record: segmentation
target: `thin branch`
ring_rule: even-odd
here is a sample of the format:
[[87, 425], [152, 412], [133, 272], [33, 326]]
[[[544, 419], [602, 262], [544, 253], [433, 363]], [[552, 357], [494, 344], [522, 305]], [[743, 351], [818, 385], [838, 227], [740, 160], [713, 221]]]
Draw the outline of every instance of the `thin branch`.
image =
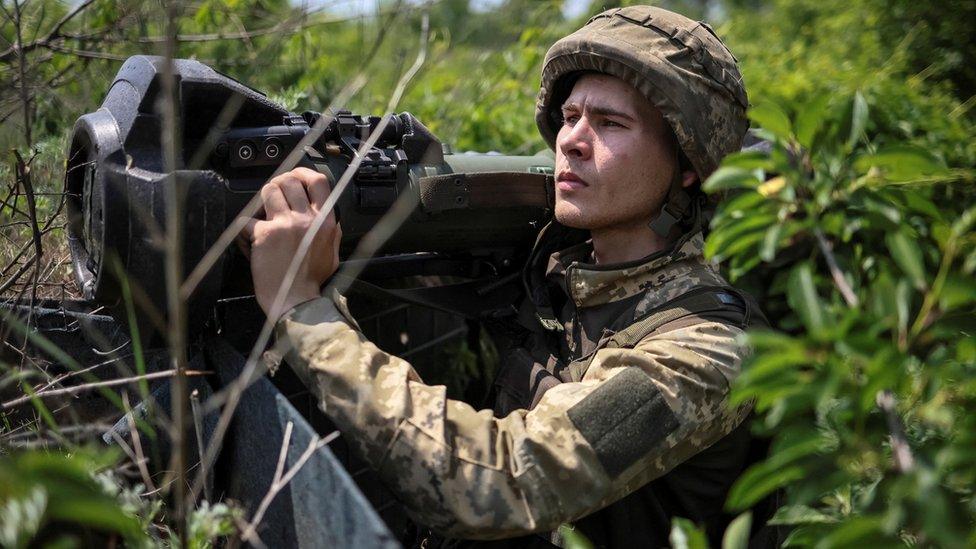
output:
[[[26, 162], [17, 150], [13, 150], [16, 160], [17, 180], [23, 188], [28, 206], [28, 212], [35, 254], [33, 283], [31, 287], [30, 306], [27, 322], [29, 328], [33, 317], [33, 307], [37, 297], [37, 283], [39, 279], [43, 252], [41, 237], [42, 233], [37, 220], [36, 199], [31, 179], [31, 164], [34, 158], [33, 156]], [[25, 114], [27, 127], [25, 131], [28, 147], [31, 146], [30, 118], [29, 114]], [[25, 110], [29, 110], [29, 103], [24, 103]], [[15, 3], [15, 7], [19, 4]]]
[[[0, 62], [7, 62], [19, 53], [22, 54], [37, 48], [47, 46], [49, 43], [62, 37], [61, 30], [65, 25], [75, 17], [94, 3], [94, 0], [84, 0], [68, 13], [41, 39], [34, 40], [27, 44], [18, 44], [0, 53]], [[15, 9], [19, 10], [15, 1]]]
[[8, 280], [0, 284], [0, 295], [1, 295], [12, 286], [16, 284], [19, 279], [37, 260], [37, 256], [35, 255], [21, 266]]
[[72, 55], [76, 57], [88, 59], [95, 59], [117, 61], [123, 61], [127, 59], [128, 55], [119, 55], [102, 52], [71, 48], [53, 43], [51, 44], [45, 44], [41, 47], [62, 53]]
[[144, 454], [141, 441], [141, 436], [135, 424], [135, 419], [129, 403], [127, 393], [123, 393], [123, 401], [125, 408], [125, 416], [136, 455], [136, 462], [144, 481], [147, 490], [156, 490], [155, 486], [145, 464], [148, 461]]
[[[24, 119], [24, 128], [26, 143], [26, 147], [28, 151], [32, 148], [32, 130], [31, 111], [30, 107], [31, 99], [28, 94], [26, 82], [26, 55], [23, 49], [22, 30], [21, 4], [18, 0], [14, 0], [15, 23], [16, 38], [15, 51], [18, 61], [18, 67], [20, 79], [20, 84], [19, 89], [20, 93]], [[18, 173], [20, 167], [21, 159], [18, 154]]]
[[94, 364], [81, 370], [67, 372], [52, 379], [46, 384], [38, 389], [37, 390], [38, 392], [42, 392], [57, 384], [63, 384], [64, 381], [77, 375], [84, 375], [99, 367], [120, 362], [124, 357], [115, 357], [108, 360]]
[[889, 390], [882, 390], [877, 393], [876, 402], [883, 412], [889, 429], [890, 439], [895, 465], [899, 472], [907, 473], [914, 469], [915, 462], [914, 457], [907, 439], [903, 423], [897, 411], [895, 395]]
[[207, 481], [206, 476], [211, 464], [204, 460], [204, 455], [205, 447], [203, 439], [203, 414], [201, 409], [198, 390], [194, 390], [190, 396], [190, 400], [192, 415], [196, 438], [198, 455], [200, 461], [201, 473], [203, 477], [205, 500], [213, 502], [213, 497], [212, 491]]
[[289, 445], [293, 428], [293, 422], [289, 421], [286, 426], [273, 479], [269, 489], [260, 503], [251, 520], [243, 531], [242, 536], [242, 541], [253, 543], [257, 535], [257, 528], [260, 524], [269, 506], [277, 495], [294, 477], [315, 452], [326, 445], [339, 436], [339, 432], [335, 431], [323, 438], [314, 437], [310, 440], [306, 449], [286, 473], [284, 469], [287, 458]]
[[832, 251], [832, 247], [820, 229], [817, 227], [814, 231], [817, 241], [822, 253], [823, 253], [833, 280], [838, 289], [849, 307], [856, 308], [859, 306], [859, 299], [848, 283], [841, 270]]
[[182, 244], [184, 229], [184, 213], [185, 191], [176, 181], [176, 171], [182, 167], [179, 157], [182, 138], [179, 131], [178, 92], [175, 68], [175, 59], [178, 47], [179, 18], [182, 7], [180, 2], [172, 0], [165, 5], [166, 35], [161, 86], [162, 144], [163, 165], [168, 179], [164, 185], [166, 241], [165, 252], [165, 281], [168, 317], [167, 334], [170, 361], [176, 374], [170, 387], [172, 398], [170, 436], [172, 447], [168, 468], [176, 478], [171, 495], [180, 546], [188, 547], [190, 505], [187, 499], [187, 448], [189, 397], [187, 377], [186, 302], [179, 294], [180, 282], [184, 277]]
[[[259, 357], [270, 338], [273, 326], [273, 320], [269, 314], [239, 376], [223, 390], [210, 399], [211, 404], [226, 400], [206, 455], [210, 460], [215, 455], [243, 392], [259, 374]], [[342, 192], [361, 162], [365, 151], [373, 146], [390, 120], [391, 115], [387, 114], [363, 144], [363, 148], [336, 184], [327, 202], [316, 217], [301, 243], [298, 251], [283, 280], [282, 289], [292, 284], [302, 257], [307, 253], [314, 235], [324, 223]], [[256, 195], [218, 239], [184, 283], [182, 294], [188, 296], [221, 254], [240, 233], [245, 217], [252, 217], [260, 207], [260, 195]], [[388, 113], [397, 105], [408, 82], [416, 73], [426, 58], [429, 35], [429, 17], [425, 12], [420, 50], [414, 64], [401, 78], [388, 104]], [[275, 175], [293, 168], [301, 156], [304, 146], [318, 139], [332, 117], [324, 114], [316, 124], [276, 171]], [[346, 91], [353, 93], [363, 85], [363, 76], [372, 58], [368, 58], [358, 76], [336, 97], [345, 99]], [[198, 474], [191, 494], [199, 493], [201, 478]], [[280, 291], [275, 301], [279, 309], [284, 296]], [[386, 32], [377, 37], [377, 41], [385, 40]], [[331, 108], [325, 112], [332, 112]]]
[[[68, 388], [51, 390], [30, 395], [11, 400], [4, 403], [0, 404], [0, 409], [9, 409], [31, 401], [33, 397], [45, 398], [57, 396], [74, 395], [88, 390], [123, 385], [138, 382], [144, 380], [153, 380], [174, 377], [177, 371], [173, 369], [141, 375], [88, 383]], [[206, 371], [186, 370], [186, 376], [201, 376], [210, 374], [213, 372]]]

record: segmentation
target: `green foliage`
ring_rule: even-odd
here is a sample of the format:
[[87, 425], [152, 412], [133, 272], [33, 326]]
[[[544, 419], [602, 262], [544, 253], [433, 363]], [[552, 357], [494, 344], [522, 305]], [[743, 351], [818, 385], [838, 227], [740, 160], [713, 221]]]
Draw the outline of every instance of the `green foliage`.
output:
[[558, 529], [559, 534], [562, 536], [563, 546], [567, 549], [593, 549], [594, 545], [585, 535], [578, 531], [573, 526], [566, 524], [561, 524]]
[[242, 509], [223, 503], [213, 505], [205, 501], [192, 512], [189, 522], [188, 548], [193, 549], [208, 549], [215, 546], [215, 541], [226, 538], [237, 533], [237, 521], [243, 519]]
[[778, 331], [749, 334], [754, 350], [733, 390], [734, 403], [753, 402], [758, 415], [755, 428], [773, 438], [770, 458], [747, 471], [735, 484], [727, 502], [732, 510], [746, 509], [776, 489], [785, 489], [790, 503], [775, 517], [778, 523], [795, 526], [790, 543], [822, 547], [905, 542], [957, 547], [975, 543], [976, 508], [973, 504], [976, 390], [976, 362], [972, 353], [976, 288], [972, 281], [976, 246], [971, 169], [948, 167], [955, 149], [922, 148], [915, 139], [877, 123], [891, 114], [879, 110], [898, 107], [869, 89], [828, 99], [790, 100], [784, 108], [767, 99], [749, 112], [773, 146], [771, 152], [731, 155], [704, 188], [733, 194], [718, 210], [706, 248], [710, 257], [726, 261], [732, 278], [760, 295]]
[[669, 539], [671, 546], [675, 549], [707, 549], [709, 546], [705, 532], [691, 521], [684, 518], [674, 518], [672, 522], [672, 529], [670, 533]]
[[[705, 247], [709, 257], [723, 262], [730, 279], [760, 298], [776, 330], [749, 334], [754, 351], [734, 389], [734, 401], [755, 403], [755, 429], [773, 437], [771, 456], [744, 474], [729, 495], [729, 508], [742, 511], [774, 490], [784, 489], [790, 503], [778, 512], [773, 522], [792, 526], [791, 544], [827, 547], [859, 544], [976, 545], [976, 416], [976, 305], [973, 168], [976, 163], [972, 2], [797, 0], [686, 1], [664, 4], [695, 17], [708, 17], [739, 58], [752, 103], [751, 118], [773, 150], [732, 155], [705, 184], [707, 191], [727, 194]], [[322, 110], [361, 71], [369, 82], [345, 107], [374, 114], [385, 108], [392, 87], [420, 49], [420, 15], [415, 2], [385, 2], [378, 17], [304, 16], [287, 0], [206, 0], [185, 5], [177, 24], [179, 34], [195, 38], [179, 45], [178, 56], [198, 58], [296, 110]], [[396, 109], [414, 112], [435, 134], [458, 149], [530, 154], [545, 147], [535, 128], [533, 100], [545, 50], [582, 21], [563, 21], [558, 1], [509, 0], [479, 14], [464, 0], [444, 0], [431, 6], [428, 60]], [[26, 84], [35, 92], [26, 110], [19, 100], [16, 61], [6, 63], [0, 148], [28, 150], [23, 111], [29, 112], [35, 188], [40, 194], [60, 190], [64, 138], [77, 115], [94, 110], [125, 56], [161, 52], [166, 20], [160, 3], [96, 0], [83, 16], [66, 24], [60, 47], [31, 49]], [[97, 474], [112, 462], [102, 454], [35, 452], [0, 458], [0, 544], [23, 547], [51, 524], [71, 526], [57, 535], [119, 536], [139, 546], [160, 508], [131, 490], [117, 490]], [[190, 521], [192, 547], [231, 533], [236, 511], [220, 504], [198, 508]], [[77, 2], [38, 0], [22, 4], [28, 41], [48, 34]], [[475, 367], [474, 354], [464, 345], [449, 351], [458, 369], [442, 373], [456, 393]], [[705, 547], [705, 535], [690, 522], [678, 519], [670, 535], [675, 547]], [[7, 266], [30, 231], [11, 224], [0, 247], [0, 261]], [[741, 548], [750, 520], [745, 513], [729, 527], [723, 546]], [[55, 227], [44, 242], [48, 253], [64, 255], [63, 236]], [[58, 210], [54, 196], [38, 195], [41, 218]], [[58, 418], [36, 398], [37, 414], [56, 432]], [[582, 20], [605, 7], [636, 3], [594, 1]], [[10, 21], [0, 26], [5, 45], [16, 41]], [[0, 168], [0, 178], [11, 181], [10, 157]]]
[[115, 456], [104, 452], [80, 451], [70, 456], [55, 452], [35, 451], [0, 457], [0, 544], [9, 547], [26, 547], [30, 543], [42, 542], [51, 544], [90, 545], [100, 538], [103, 544], [110, 539], [123, 539], [128, 545], [137, 547], [149, 545], [149, 539], [140, 520], [120, 503], [117, 492], [107, 489], [94, 475], [113, 463]]

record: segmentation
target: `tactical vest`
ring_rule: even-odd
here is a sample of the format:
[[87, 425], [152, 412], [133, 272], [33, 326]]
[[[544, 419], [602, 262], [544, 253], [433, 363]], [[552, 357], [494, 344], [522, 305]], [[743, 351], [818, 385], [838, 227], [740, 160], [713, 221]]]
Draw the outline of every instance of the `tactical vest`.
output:
[[[711, 545], [720, 547], [722, 535], [733, 517], [723, 512], [724, 501], [733, 481], [751, 464], [764, 458], [768, 449], [766, 442], [752, 437], [747, 421], [713, 445], [615, 503], [577, 521], [573, 526], [598, 547], [668, 547], [672, 518], [683, 517], [705, 526]], [[546, 366], [537, 360], [541, 350], [513, 350], [508, 356], [496, 382], [493, 401], [496, 416], [503, 416], [517, 408], [532, 409], [545, 392], [560, 383], [581, 381], [598, 350], [613, 348], [632, 348], [646, 337], [706, 322], [722, 322], [744, 329], [767, 326], [765, 317], [751, 297], [731, 287], [702, 285], [638, 317], [624, 312], [591, 351], [560, 368], [551, 357]], [[751, 547], [775, 547], [782, 539], [781, 532], [764, 526], [778, 506], [778, 497], [770, 498], [753, 509], [754, 520]], [[558, 531], [511, 540], [511, 545], [493, 541], [487, 546], [549, 547], [562, 544]], [[545, 351], [553, 356], [551, 333]]]

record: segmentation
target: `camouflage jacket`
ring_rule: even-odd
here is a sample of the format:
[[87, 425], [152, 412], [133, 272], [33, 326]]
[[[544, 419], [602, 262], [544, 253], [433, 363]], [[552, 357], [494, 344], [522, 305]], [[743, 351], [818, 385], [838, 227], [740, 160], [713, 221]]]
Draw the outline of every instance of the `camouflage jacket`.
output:
[[[415, 520], [444, 534], [460, 538], [496, 539], [547, 531], [598, 511], [664, 475], [737, 429], [749, 410], [726, 406], [730, 382], [737, 374], [745, 350], [740, 342], [741, 326], [722, 320], [702, 318], [646, 337], [631, 348], [600, 348], [599, 341], [609, 326], [624, 323], [698, 286], [728, 286], [702, 257], [701, 233], [685, 236], [672, 248], [625, 266], [591, 266], [576, 259], [586, 245], [552, 255], [545, 273], [536, 273], [533, 293], [564, 292], [562, 307], [556, 307], [564, 327], [563, 348], [540, 361], [528, 360], [526, 369], [510, 368], [500, 378], [516, 377], [516, 385], [541, 371], [560, 379], [521, 396], [524, 406], [506, 410], [502, 417], [446, 397], [444, 387], [425, 385], [408, 362], [379, 350], [360, 333], [339, 299], [324, 298], [302, 304], [285, 315], [276, 327], [280, 352], [321, 403], [321, 407], [411, 511]], [[576, 380], [560, 365], [591, 352], [585, 371], [575, 370]], [[523, 350], [522, 356], [539, 357], [539, 347]], [[723, 490], [712, 506], [721, 510]], [[715, 479], [727, 489], [730, 478]]]

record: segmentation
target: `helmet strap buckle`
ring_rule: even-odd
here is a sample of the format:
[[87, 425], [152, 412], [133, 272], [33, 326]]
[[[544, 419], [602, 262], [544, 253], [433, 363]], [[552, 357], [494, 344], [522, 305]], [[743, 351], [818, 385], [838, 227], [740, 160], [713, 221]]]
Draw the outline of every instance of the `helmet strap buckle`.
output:
[[668, 238], [673, 228], [683, 220], [687, 216], [691, 201], [688, 193], [682, 189], [669, 193], [667, 200], [660, 213], [649, 223], [649, 227], [661, 238]]
[[662, 210], [649, 224], [650, 229], [663, 239], [667, 239], [675, 226], [683, 221], [689, 213], [692, 205], [692, 200], [689, 194], [684, 190], [680, 158], [680, 150], [675, 145], [675, 153], [674, 172]]

